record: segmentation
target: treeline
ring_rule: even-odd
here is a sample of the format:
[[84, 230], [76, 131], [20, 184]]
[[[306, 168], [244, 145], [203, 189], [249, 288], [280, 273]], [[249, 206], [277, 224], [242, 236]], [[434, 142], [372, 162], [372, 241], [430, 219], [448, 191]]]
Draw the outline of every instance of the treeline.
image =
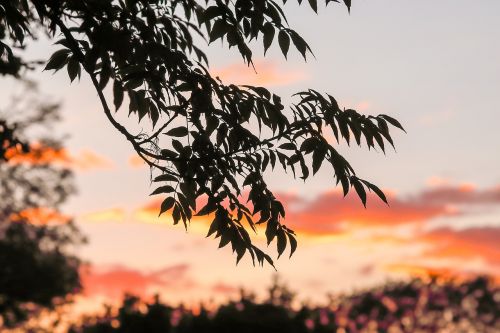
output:
[[258, 303], [253, 296], [242, 292], [239, 301], [230, 301], [210, 311], [203, 307], [194, 311], [179, 307], [172, 307], [163, 303], [157, 298], [151, 302], [144, 302], [133, 296], [126, 296], [119, 309], [111, 309], [103, 316], [85, 318], [82, 323], [71, 328], [69, 333], [134, 333], [138, 332], [161, 333], [254, 333], [311, 333], [336, 332], [340, 333], [363, 332], [386, 332], [390, 333], [409, 332], [481, 332], [485, 333], [500, 332], [500, 288], [489, 278], [480, 277], [466, 281], [444, 280], [439, 278], [415, 279], [409, 282], [389, 283], [380, 287], [346, 296], [332, 297], [326, 306], [314, 306], [308, 305], [294, 306], [294, 295], [283, 285], [276, 283], [270, 288], [267, 299]]

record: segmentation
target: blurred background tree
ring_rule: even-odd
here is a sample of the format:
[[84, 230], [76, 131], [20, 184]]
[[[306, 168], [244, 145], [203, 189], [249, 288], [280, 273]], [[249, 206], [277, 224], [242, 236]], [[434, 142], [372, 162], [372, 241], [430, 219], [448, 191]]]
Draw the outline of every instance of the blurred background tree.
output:
[[391, 333], [420, 333], [427, 332], [444, 333], [448, 332], [469, 333], [477, 332], [495, 333], [500, 331], [500, 288], [494, 280], [484, 277], [460, 279], [432, 277], [418, 278], [405, 282], [394, 282], [363, 291], [355, 292], [349, 295], [332, 297], [330, 303], [323, 306], [302, 304], [292, 297], [281, 298], [275, 295], [293, 295], [288, 288], [278, 280], [273, 281], [268, 297], [260, 302], [243, 291], [239, 300], [227, 302], [209, 310], [203, 306], [194, 311], [188, 310], [181, 306], [175, 308], [160, 302], [158, 298], [151, 302], [144, 302], [135, 297], [128, 295], [118, 309], [109, 308], [106, 315], [86, 318], [83, 324], [72, 327], [69, 333], [130, 333], [143, 332], [166, 333], [231, 333], [235, 332], [252, 333], [323, 333], [330, 332], [353, 333], [363, 332], [368, 333], [384, 332]]
[[22, 324], [29, 318], [33, 318], [43, 310], [52, 309], [69, 301], [72, 295], [80, 291], [81, 287], [79, 277], [80, 260], [72, 254], [72, 247], [85, 241], [69, 217], [61, 213], [61, 206], [75, 191], [72, 173], [66, 165], [57, 165], [57, 161], [64, 158], [65, 152], [61, 138], [55, 137], [53, 127], [59, 119], [59, 105], [52, 103], [42, 102], [33, 83], [24, 82], [25, 90], [18, 96], [14, 97], [11, 103], [0, 109], [0, 123], [10, 128], [14, 128], [18, 142], [4, 145], [5, 159], [0, 162], [0, 238], [0, 327], [14, 327]]

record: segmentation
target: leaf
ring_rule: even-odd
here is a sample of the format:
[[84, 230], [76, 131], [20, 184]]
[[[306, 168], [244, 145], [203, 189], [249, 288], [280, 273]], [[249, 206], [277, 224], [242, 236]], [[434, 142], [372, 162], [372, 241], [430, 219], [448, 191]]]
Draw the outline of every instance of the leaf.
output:
[[154, 190], [150, 195], [155, 195], [163, 193], [170, 193], [175, 191], [175, 190], [172, 186], [168, 185], [164, 185], [166, 186], [162, 186]]
[[246, 248], [243, 243], [238, 243], [236, 246], [237, 259], [236, 264], [238, 264], [243, 257], [246, 251]]
[[288, 142], [288, 143], [281, 144], [279, 147], [280, 149], [289, 150], [295, 150], [295, 145], [292, 143]]
[[153, 104], [151, 102], [150, 107], [150, 117], [153, 124], [153, 128], [155, 126], [159, 119], [159, 113], [157, 107]]
[[218, 19], [214, 24], [210, 32], [210, 43], [224, 36], [228, 31], [228, 24], [222, 19]]
[[213, 212], [218, 209], [218, 207], [216, 203], [210, 200], [209, 200], [207, 204], [196, 213], [196, 216], [200, 216], [207, 215]]
[[264, 53], [265, 55], [268, 49], [271, 45], [275, 35], [275, 29], [273, 26], [270, 22], [266, 22], [263, 27], [263, 35], [264, 33], [263, 40], [264, 49]]
[[161, 206], [159, 216], [163, 214], [165, 212], [172, 208], [175, 202], [175, 199], [172, 197], [168, 197], [162, 202]]
[[212, 222], [210, 226], [209, 230], [206, 236], [207, 237], [209, 237], [214, 233], [219, 230], [219, 223], [220, 219], [219, 214], [216, 214], [216, 216]]
[[77, 59], [74, 58], [76, 57], [70, 57], [68, 61], [67, 69], [69, 77], [72, 83], [77, 76], [80, 78], [81, 74], [81, 69], [80, 64]]
[[172, 214], [172, 217], [174, 221], [174, 225], [177, 225], [179, 221], [181, 216], [180, 215], [180, 209], [178, 204], [175, 204], [174, 207]]
[[295, 251], [296, 251], [297, 247], [297, 241], [294, 235], [292, 234], [288, 234], [288, 235], [290, 246], [291, 251], [290, 252], [289, 258], [291, 258]]
[[219, 248], [223, 248], [225, 246], [230, 242], [231, 238], [228, 232], [224, 232], [223, 234], [222, 232], [221, 239], [219, 244]]
[[168, 149], [162, 149], [161, 152], [161, 154], [163, 157], [172, 159], [177, 157], [178, 155], [177, 153]]
[[317, 12], [317, 0], [309, 0], [309, 3], [314, 12], [318, 13]]
[[351, 0], [344, 0], [345, 5], [348, 7], [348, 11], [350, 12], [351, 6]]
[[292, 41], [297, 49], [301, 54], [305, 59], [307, 50], [309, 47], [308, 45], [303, 38], [294, 31], [291, 31], [291, 35]]
[[287, 58], [287, 54], [289, 49], [290, 43], [290, 38], [286, 32], [284, 30], [280, 30], [279, 34], [278, 35], [278, 39], [279, 45], [284, 56]]
[[318, 140], [315, 138], [317, 137], [309, 137], [303, 141], [300, 147], [300, 151], [302, 151], [308, 154], [314, 151], [318, 145]]
[[165, 133], [167, 135], [175, 137], [183, 137], [187, 135], [188, 133], [187, 127], [181, 126], [172, 129]]
[[366, 209], [366, 203], [367, 197], [366, 192], [362, 184], [358, 179], [355, 178], [351, 180], [352, 184], [354, 187], [363, 204], [365, 207]]
[[287, 240], [286, 235], [283, 229], [280, 229], [277, 234], [277, 244], [278, 258], [280, 257], [286, 248]]
[[400, 129], [406, 133], [406, 131], [400, 123], [395, 119], [389, 116], [385, 115], [380, 115], [380, 116], [392, 125]]
[[367, 181], [363, 180], [362, 181], [371, 191], [375, 192], [378, 197], [387, 204], [388, 204], [388, 201], [385, 195], [382, 190], [375, 185]]
[[62, 49], [57, 51], [51, 56], [44, 70], [52, 70], [52, 69], [56, 70], [56, 71], [61, 69], [66, 63], [67, 62], [70, 51], [67, 49]]
[[313, 156], [313, 160], [312, 164], [313, 170], [313, 175], [317, 173], [317, 172], [320, 168], [326, 155], [326, 149], [323, 147], [322, 147], [315, 150], [314, 149]]
[[268, 245], [270, 244], [276, 235], [277, 231], [277, 223], [273, 221], [269, 220], [267, 224], [265, 233]]
[[121, 84], [118, 80], [114, 80], [113, 86], [113, 90], [114, 102], [115, 110], [118, 110], [122, 104], [123, 102], [124, 96], [124, 92]]
[[204, 10], [201, 18], [200, 23], [204, 23], [213, 19], [218, 16], [220, 16], [224, 13], [223, 12], [218, 6], [210, 6]]
[[172, 145], [176, 151], [177, 150], [180, 153], [182, 153], [184, 149], [184, 145], [179, 141], [174, 139], [172, 141]]
[[153, 182], [171, 181], [177, 181], [178, 179], [178, 178], [172, 175], [168, 174], [163, 174], [154, 178]]

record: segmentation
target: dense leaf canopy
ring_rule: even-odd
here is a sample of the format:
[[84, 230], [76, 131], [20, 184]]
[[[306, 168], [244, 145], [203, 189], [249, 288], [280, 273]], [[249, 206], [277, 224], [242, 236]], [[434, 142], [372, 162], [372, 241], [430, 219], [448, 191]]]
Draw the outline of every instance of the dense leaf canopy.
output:
[[[249, 231], [264, 223], [268, 244], [276, 239], [279, 256], [284, 252], [288, 243], [292, 254], [297, 244], [293, 232], [283, 224], [284, 207], [269, 188], [264, 176], [266, 170], [279, 168], [305, 180], [321, 168], [331, 167], [336, 183], [341, 185], [345, 194], [353, 187], [365, 205], [367, 190], [375, 192], [383, 201], [387, 200], [378, 187], [358, 177], [348, 161], [339, 153], [337, 144], [344, 141], [384, 150], [387, 144], [394, 145], [388, 126], [402, 127], [396, 120], [386, 115], [365, 116], [352, 109], [341, 108], [333, 96], [310, 89], [295, 93], [293, 104], [285, 108], [280, 97], [263, 87], [229, 85], [211, 76], [203, 49], [207, 44], [221, 40], [230, 48], [235, 46], [248, 66], [253, 66], [253, 54], [249, 45], [252, 40], [262, 41], [265, 52], [274, 44], [287, 56], [293, 45], [305, 59], [312, 51], [306, 41], [288, 25], [282, 5], [272, 0], [169, 0], [72, 0], [60, 1], [38, 0], [7, 0], [0, 4], [0, 50], [4, 67], [14, 73], [26, 64], [15, 51], [35, 37], [35, 32], [45, 31], [60, 47], [46, 63], [46, 70], [66, 69], [71, 82], [85, 73], [91, 78], [107, 118], [126, 138], [137, 152], [152, 169], [153, 178], [159, 187], [152, 193], [165, 196], [160, 213], [170, 211], [176, 224], [181, 221], [187, 226], [193, 215], [211, 215], [213, 219], [208, 235], [214, 234], [220, 238], [220, 246], [231, 245], [239, 261], [247, 251], [255, 261], [273, 263], [272, 259], [252, 243]], [[139, 120], [147, 119], [151, 125], [136, 135], [115, 119], [111, 111], [124, 108]], [[318, 11], [317, 0], [308, 0], [311, 10]], [[326, 133], [332, 133], [338, 143], [333, 143], [325, 139]], [[112, 87], [112, 97], [104, 93], [107, 86]], [[343, 4], [350, 10], [351, 0], [343, 0]], [[340, 1], [326, 0], [326, 4]]]

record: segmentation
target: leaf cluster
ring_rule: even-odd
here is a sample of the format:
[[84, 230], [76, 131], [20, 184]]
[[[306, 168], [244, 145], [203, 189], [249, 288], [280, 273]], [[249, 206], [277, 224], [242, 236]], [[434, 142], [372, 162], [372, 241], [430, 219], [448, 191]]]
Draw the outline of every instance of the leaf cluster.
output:
[[[294, 232], [284, 225], [285, 209], [268, 187], [264, 172], [280, 168], [305, 180], [327, 164], [331, 166], [336, 182], [342, 186], [345, 194], [353, 187], [366, 206], [366, 190], [373, 191], [385, 202], [385, 196], [378, 187], [358, 177], [349, 163], [339, 152], [335, 143], [326, 140], [325, 131], [332, 131], [338, 143], [355, 141], [360, 146], [363, 140], [369, 148], [385, 149], [386, 143], [393, 145], [388, 125], [403, 128], [396, 120], [386, 115], [366, 117], [350, 109], [342, 110], [333, 97], [309, 89], [295, 94], [295, 104], [285, 108], [280, 97], [263, 87], [227, 84], [211, 76], [202, 44], [220, 40], [237, 49], [246, 63], [253, 67], [253, 54], [249, 44], [252, 40], [262, 40], [265, 53], [273, 44], [277, 44], [286, 58], [292, 44], [304, 58], [313, 51], [304, 39], [289, 26], [282, 5], [272, 0], [174, 0], [170, 1], [122, 0], [71, 0], [60, 2], [37, 1], [15, 7], [22, 17], [36, 17], [35, 21], [47, 29], [62, 47], [47, 61], [46, 70], [66, 69], [71, 82], [86, 71], [94, 85], [106, 115], [115, 128], [122, 133], [152, 170], [157, 188], [152, 194], [165, 196], [160, 214], [169, 211], [176, 225], [181, 220], [186, 227], [194, 215], [209, 215], [213, 218], [208, 234], [220, 238], [219, 247], [231, 245], [238, 262], [247, 252], [256, 262], [273, 264], [272, 258], [254, 245], [249, 232], [264, 224], [268, 244], [275, 240], [279, 257], [289, 245], [291, 255], [297, 246]], [[124, 106], [130, 116], [136, 116], [139, 122], [148, 119], [152, 130], [134, 134], [114, 119], [104, 88], [112, 85], [112, 99], [115, 112]], [[309, 0], [310, 7], [317, 12], [317, 0]], [[22, 20], [19, 24], [21, 31], [31, 31]], [[22, 44], [22, 37], [14, 32], [11, 37]], [[206, 203], [202, 208], [196, 205], [200, 198]], [[343, 0], [349, 11], [352, 2]]]

